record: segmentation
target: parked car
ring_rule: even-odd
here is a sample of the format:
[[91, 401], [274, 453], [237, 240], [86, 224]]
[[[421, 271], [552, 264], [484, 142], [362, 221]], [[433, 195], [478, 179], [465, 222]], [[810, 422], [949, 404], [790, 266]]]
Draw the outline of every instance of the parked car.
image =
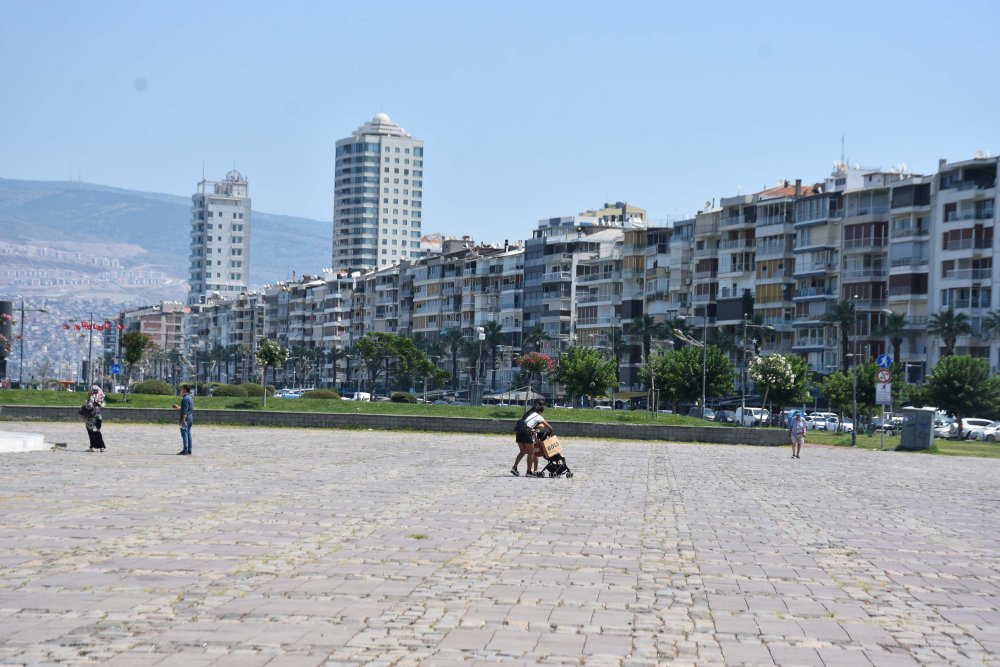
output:
[[746, 426], [759, 426], [767, 423], [769, 415], [769, 411], [763, 408], [745, 407], [741, 407], [736, 409], [736, 422], [741, 425]]
[[824, 418], [816, 413], [812, 413], [804, 418], [808, 430], [813, 431], [825, 431], [827, 423]]
[[998, 440], [998, 432], [1000, 432], [1000, 422], [995, 422], [992, 426], [984, 428], [981, 432], [981, 440], [991, 442]]
[[[979, 418], [965, 418], [958, 422], [953, 422], [947, 429], [947, 434], [943, 436], [947, 439], [963, 440], [969, 438], [972, 429], [976, 427], [982, 427], [991, 425], [993, 421]], [[937, 430], [934, 434], [937, 435]]]
[[715, 415], [715, 421], [722, 423], [736, 423], [735, 412], [728, 410], [716, 410]]
[[994, 441], [996, 438], [996, 431], [999, 425], [1000, 427], [1000, 422], [992, 422], [991, 424], [983, 426], [975, 426], [970, 429], [969, 438], [974, 440], [987, 441], [987, 436], [990, 436]]

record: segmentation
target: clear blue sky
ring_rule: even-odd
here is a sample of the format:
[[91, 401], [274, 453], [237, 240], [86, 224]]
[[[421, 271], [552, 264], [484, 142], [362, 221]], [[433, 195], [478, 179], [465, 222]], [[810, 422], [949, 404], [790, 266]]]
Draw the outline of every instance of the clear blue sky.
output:
[[585, 2], [278, 2], [6, 2], [0, 8], [0, 177], [62, 181], [68, 178], [133, 189], [190, 195], [205, 165], [208, 178], [221, 178], [234, 164], [249, 178], [254, 209], [331, 220], [334, 143], [381, 110], [426, 143], [424, 229], [490, 241], [527, 237], [539, 218], [575, 213], [608, 200], [624, 200], [646, 208], [653, 219], [692, 213], [708, 200], [787, 180], [821, 181], [840, 154], [843, 133], [851, 163], [888, 168], [904, 162], [915, 172], [933, 171], [938, 158], [967, 159], [978, 149], [1000, 153], [1000, 2], [677, 3]]

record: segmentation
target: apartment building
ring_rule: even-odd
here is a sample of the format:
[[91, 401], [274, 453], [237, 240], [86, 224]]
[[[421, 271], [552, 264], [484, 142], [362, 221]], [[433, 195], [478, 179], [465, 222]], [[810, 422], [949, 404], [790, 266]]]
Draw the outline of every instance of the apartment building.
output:
[[[995, 261], [996, 245], [995, 231], [997, 219], [996, 206], [998, 158], [979, 154], [974, 159], [951, 163], [941, 159], [936, 176], [932, 218], [935, 223], [930, 244], [929, 310], [932, 315], [950, 307], [966, 316], [972, 328], [972, 335], [958, 337], [955, 353], [989, 359], [992, 369], [1000, 367], [996, 337], [983, 336], [982, 323], [985, 316], [997, 309], [1000, 302], [994, 287], [1000, 280], [1000, 269]], [[942, 357], [943, 349], [940, 340], [929, 346], [929, 360], [932, 366]]]
[[189, 305], [203, 303], [210, 295], [217, 294], [226, 297], [233, 297], [247, 290], [249, 283], [250, 261], [251, 205], [246, 177], [234, 169], [228, 172], [224, 181], [200, 181], [198, 191], [192, 197], [190, 241], [190, 289], [187, 301]]
[[123, 326], [122, 333], [139, 332], [147, 336], [158, 349], [165, 352], [180, 351], [184, 348], [185, 339], [184, 324], [185, 318], [190, 312], [190, 308], [181, 303], [165, 301], [155, 305], [121, 312], [119, 316], [119, 321]]
[[336, 142], [333, 226], [333, 269], [381, 268], [421, 255], [420, 244], [422, 219], [424, 142], [413, 137], [384, 113], [379, 113], [347, 137]]

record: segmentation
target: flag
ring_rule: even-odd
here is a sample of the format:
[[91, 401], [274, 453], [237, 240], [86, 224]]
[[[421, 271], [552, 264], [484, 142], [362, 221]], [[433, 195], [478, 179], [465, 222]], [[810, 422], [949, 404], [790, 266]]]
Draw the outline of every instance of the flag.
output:
[[96, 324], [95, 326], [94, 324], [94, 329], [98, 331], [102, 331], [104, 330], [104, 326], [100, 324]]
[[67, 323], [68, 324], [64, 324], [63, 326], [65, 330], [69, 330], [71, 328], [69, 324]]
[[80, 331], [81, 329], [81, 325], [77, 324], [75, 324], [74, 327], [76, 331]]
[[105, 321], [104, 326], [105, 329], [110, 329], [112, 326], [111, 322], [109, 321]]
[[119, 323], [118, 323], [117, 327], [119, 331], [124, 329], [123, 324]]

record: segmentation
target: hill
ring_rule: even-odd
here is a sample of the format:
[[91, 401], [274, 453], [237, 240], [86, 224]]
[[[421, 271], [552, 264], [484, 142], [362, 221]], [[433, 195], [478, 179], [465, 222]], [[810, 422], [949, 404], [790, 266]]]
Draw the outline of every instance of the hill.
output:
[[[55, 297], [74, 297], [82, 293], [125, 303], [185, 300], [187, 292], [190, 210], [190, 198], [175, 195], [141, 192], [79, 182], [0, 180], [0, 293]], [[317, 272], [330, 263], [331, 223], [253, 211], [251, 241], [251, 286], [289, 278], [292, 272]]]

